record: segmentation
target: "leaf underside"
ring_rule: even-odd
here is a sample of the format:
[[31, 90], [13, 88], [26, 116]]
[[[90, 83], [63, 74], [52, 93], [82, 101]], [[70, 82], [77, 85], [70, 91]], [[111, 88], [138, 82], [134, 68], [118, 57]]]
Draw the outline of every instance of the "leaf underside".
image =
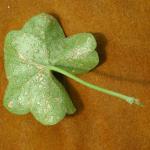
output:
[[92, 34], [88, 33], [80, 33], [66, 38], [62, 29], [58, 22], [54, 17], [44, 13], [38, 15], [33, 17], [25, 24], [21, 30], [12, 31], [7, 34], [5, 41], [4, 49], [5, 59], [5, 68], [7, 76], [8, 81], [8, 85], [5, 93], [4, 100], [4, 105], [10, 112], [21, 115], [31, 112], [36, 119], [40, 122], [45, 125], [52, 125], [57, 123], [64, 118], [65, 114], [73, 114], [76, 110], [70, 98], [62, 84], [56, 79], [52, 72], [47, 69], [48, 66], [56, 66], [65, 70], [73, 74], [78, 74], [88, 72], [98, 64], [99, 60], [97, 52], [95, 50], [96, 46], [96, 42]]

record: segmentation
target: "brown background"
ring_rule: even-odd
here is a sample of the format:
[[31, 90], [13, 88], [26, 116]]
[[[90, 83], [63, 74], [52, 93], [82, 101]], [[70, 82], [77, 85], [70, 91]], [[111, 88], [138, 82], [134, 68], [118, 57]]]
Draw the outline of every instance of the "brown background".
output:
[[[87, 150], [150, 150], [150, 75], [150, 0], [62, 0], [0, 0], [0, 150]], [[7, 83], [4, 70], [3, 61], [3, 48], [4, 38], [7, 32], [13, 29], [18, 29], [24, 24], [26, 20], [41, 12], [47, 12], [57, 17], [63, 26], [66, 35], [70, 35], [82, 32], [93, 32], [98, 42], [98, 49], [100, 56], [101, 62], [98, 67], [91, 72], [78, 77], [95, 84], [138, 97], [144, 102], [145, 106], [142, 108], [136, 106], [132, 106], [115, 98], [95, 91], [87, 88], [67, 78], [63, 79], [67, 89], [76, 106], [79, 110], [75, 115], [67, 117], [57, 125], [47, 127], [42, 125], [35, 121], [31, 115], [17, 116], [10, 113], [2, 106], [2, 101]]]

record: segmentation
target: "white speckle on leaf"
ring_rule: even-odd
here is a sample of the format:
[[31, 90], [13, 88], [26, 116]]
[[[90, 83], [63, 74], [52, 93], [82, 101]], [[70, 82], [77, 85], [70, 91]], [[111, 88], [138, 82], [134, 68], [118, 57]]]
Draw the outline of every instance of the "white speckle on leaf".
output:
[[54, 116], [48, 116], [48, 120], [51, 122], [53, 122]]
[[20, 53], [18, 53], [20, 59], [24, 62], [26, 61], [25, 57]]
[[18, 102], [18, 103], [23, 106], [25, 104], [21, 101]]
[[20, 96], [18, 99], [20, 102], [22, 100]]
[[36, 80], [39, 80], [39, 76], [36, 76]]
[[58, 97], [59, 98], [55, 98], [55, 102], [60, 103], [63, 101]]
[[28, 95], [26, 91], [24, 94], [26, 97]]
[[47, 109], [45, 108], [43, 110], [45, 114], [47, 111]]
[[8, 103], [8, 107], [11, 108], [13, 107], [13, 101], [11, 101]]
[[8, 4], [7, 8], [9, 9], [10, 7]]
[[48, 103], [47, 107], [49, 111], [51, 108], [51, 107]]
[[41, 88], [42, 86], [40, 83], [38, 87]]
[[43, 77], [41, 77], [40, 76], [39, 81], [42, 81], [43, 79]]
[[35, 53], [36, 53], [40, 50], [38, 48], [34, 48]]
[[40, 102], [38, 100], [37, 104], [40, 105]]

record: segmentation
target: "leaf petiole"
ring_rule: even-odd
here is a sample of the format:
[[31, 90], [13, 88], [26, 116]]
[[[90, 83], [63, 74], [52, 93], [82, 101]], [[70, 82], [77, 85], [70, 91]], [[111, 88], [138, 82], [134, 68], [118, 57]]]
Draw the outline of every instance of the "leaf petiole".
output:
[[72, 74], [58, 67], [54, 66], [49, 66], [48, 68], [49, 70], [57, 72], [62, 74], [76, 81], [77, 82], [78, 82], [92, 89], [94, 89], [101, 92], [112, 96], [117, 97], [131, 104], [135, 104], [139, 106], [143, 106], [143, 104], [136, 98], [128, 96], [125, 95], [117, 92], [115, 92], [111, 90], [106, 89], [92, 84], [83, 80]]

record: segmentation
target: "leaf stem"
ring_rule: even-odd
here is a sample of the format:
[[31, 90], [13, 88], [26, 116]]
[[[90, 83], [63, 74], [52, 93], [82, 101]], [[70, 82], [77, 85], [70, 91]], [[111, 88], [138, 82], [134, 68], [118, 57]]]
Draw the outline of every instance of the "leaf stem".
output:
[[112, 96], [117, 97], [131, 104], [135, 104], [141, 106], [143, 106], [143, 104], [136, 98], [128, 96], [125, 95], [117, 92], [115, 92], [111, 90], [106, 89], [92, 84], [83, 80], [72, 74], [58, 67], [54, 66], [49, 66], [48, 69], [51, 69], [49, 70], [54, 71], [62, 74], [76, 81], [77, 82], [78, 82], [92, 89], [94, 89], [101, 92]]

